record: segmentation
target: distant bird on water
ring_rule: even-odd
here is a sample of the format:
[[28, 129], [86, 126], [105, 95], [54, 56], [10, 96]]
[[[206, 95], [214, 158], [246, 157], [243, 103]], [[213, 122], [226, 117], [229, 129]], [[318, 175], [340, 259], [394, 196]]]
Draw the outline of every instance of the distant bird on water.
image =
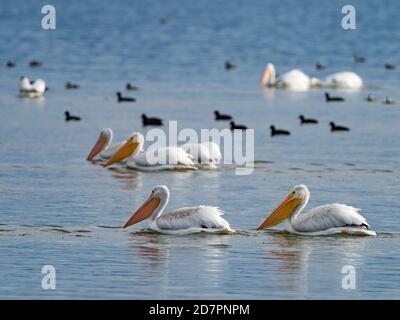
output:
[[232, 120], [230, 123], [230, 129], [233, 130], [246, 130], [248, 129], [247, 126], [243, 125], [235, 124], [234, 120], [233, 122]]
[[286, 130], [278, 129], [276, 129], [274, 125], [271, 125], [270, 128], [271, 132], [271, 136], [282, 135], [290, 135], [290, 132]]
[[162, 119], [154, 117], [148, 117], [144, 114], [141, 115], [142, 119], [142, 122], [143, 126], [153, 125], [154, 126], [162, 126], [163, 124]]
[[302, 115], [299, 116], [300, 122], [302, 124], [318, 124], [318, 120], [310, 118], [306, 118]]
[[65, 111], [65, 120], [66, 122], [71, 121], [80, 121], [81, 119], [80, 117], [72, 115], [70, 115], [69, 111]]
[[65, 88], [68, 89], [79, 89], [80, 87], [79, 85], [74, 83], [68, 82], [65, 84]]
[[332, 132], [337, 131], [350, 131], [350, 129], [348, 127], [337, 125], [333, 122], [330, 122], [331, 130]]
[[326, 67], [318, 62], [317, 62], [315, 66], [317, 70], [325, 70]]
[[232, 116], [225, 114], [219, 113], [219, 111], [215, 110], [217, 111], [214, 111], [215, 116], [215, 120], [218, 121], [232, 120]]
[[14, 62], [10, 61], [9, 60], [6, 64], [7, 69], [8, 68], [12, 68], [16, 66], [16, 64]]
[[29, 62], [29, 66], [33, 68], [42, 66], [42, 63], [36, 60], [33, 60]]
[[396, 68], [396, 66], [392, 64], [388, 63], [387, 62], [384, 66], [386, 70], [395, 70]]
[[345, 71], [335, 73], [328, 76], [323, 80], [314, 77], [310, 77], [299, 69], [294, 69], [279, 75], [276, 74], [275, 68], [272, 63], [268, 63], [262, 76], [259, 83], [261, 87], [271, 87], [282, 88], [294, 91], [306, 91], [315, 88], [325, 87], [357, 90], [362, 88], [363, 82], [360, 76], [353, 72]]
[[375, 97], [373, 95], [369, 94], [368, 95], [366, 99], [368, 102], [371, 102], [375, 100]]
[[139, 88], [136, 86], [130, 84], [132, 83], [127, 83], [126, 86], [126, 90], [131, 91], [137, 91]]
[[366, 63], [366, 59], [365, 58], [360, 56], [356, 54], [353, 54], [353, 61], [356, 63]]
[[231, 61], [226, 61], [225, 64], [225, 70], [232, 70], [236, 68], [236, 65], [230, 62]]
[[395, 102], [393, 99], [387, 96], [386, 96], [385, 100], [381, 103], [386, 104], [394, 104]]
[[346, 100], [342, 97], [330, 96], [331, 95], [327, 92], [326, 91], [325, 96], [326, 102], [342, 102]]
[[136, 100], [135, 98], [129, 97], [123, 97], [121, 94], [121, 92], [117, 92], [116, 94], [118, 99], [118, 102], [135, 102]]

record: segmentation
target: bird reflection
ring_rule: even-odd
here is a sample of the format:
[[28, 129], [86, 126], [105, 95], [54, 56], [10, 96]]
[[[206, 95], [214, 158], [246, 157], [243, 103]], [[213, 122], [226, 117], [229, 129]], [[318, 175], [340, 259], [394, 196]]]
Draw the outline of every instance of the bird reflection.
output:
[[161, 252], [160, 247], [163, 242], [163, 238], [160, 234], [153, 232], [150, 230], [141, 230], [129, 234], [130, 238], [135, 241], [128, 247], [133, 250], [131, 250], [132, 256], [144, 258], [151, 266], [158, 265], [162, 265], [167, 255], [163, 249]]
[[[342, 268], [347, 265], [351, 265], [357, 270], [361, 270], [363, 265], [367, 246], [369, 240], [364, 238], [360, 238], [340, 236], [318, 237], [307, 237], [288, 234], [284, 231], [273, 231], [268, 234], [268, 246], [263, 246], [267, 260], [269, 264], [267, 268], [275, 275], [277, 290], [286, 295], [295, 292], [297, 297], [304, 297], [309, 296], [311, 292], [318, 292], [327, 281], [333, 283], [335, 290], [341, 290]], [[272, 256], [274, 264], [270, 264]]]
[[125, 190], [136, 190], [143, 187], [142, 179], [142, 175], [140, 172], [123, 168], [118, 168], [114, 169], [113, 167], [112, 172], [112, 177], [119, 181], [122, 185], [122, 189]]
[[284, 231], [280, 232], [274, 232], [272, 240], [271, 238], [273, 246], [269, 246], [269, 255], [280, 259], [282, 263], [279, 268], [281, 271], [288, 272], [294, 271], [299, 273], [305, 266], [305, 259], [310, 253], [305, 246], [302, 237], [295, 236]]
[[263, 87], [262, 89], [262, 93], [264, 97], [268, 98], [273, 97], [275, 92], [275, 88], [271, 87]]

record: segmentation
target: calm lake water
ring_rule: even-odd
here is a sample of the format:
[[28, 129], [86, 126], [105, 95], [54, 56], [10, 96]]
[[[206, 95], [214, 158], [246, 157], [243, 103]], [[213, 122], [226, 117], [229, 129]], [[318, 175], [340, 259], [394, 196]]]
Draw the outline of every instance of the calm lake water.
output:
[[[57, 30], [41, 30], [41, 1], [19, 1], [3, 0], [0, 4], [0, 59], [3, 66], [8, 59], [18, 64], [14, 69], [1, 68], [0, 79], [0, 298], [48, 298], [209, 299], [242, 298], [261, 299], [400, 298], [400, 221], [399, 198], [400, 116], [399, 71], [384, 71], [383, 65], [388, 62], [400, 66], [399, 50], [400, 36], [400, 1], [351, 1], [357, 11], [357, 30], [342, 30], [341, 25], [343, 1], [204, 1], [116, 1], [111, 2], [105, 7], [97, 1], [50, 1], [57, 9]], [[237, 121], [255, 129], [255, 150], [256, 168], [251, 176], [237, 176], [229, 165], [217, 171], [143, 173], [134, 171], [107, 170], [87, 162], [85, 158], [102, 128], [112, 127], [118, 142], [133, 131], [147, 132], [141, 125], [141, 113], [178, 121], [178, 128], [225, 128], [227, 124], [213, 122], [214, 109], [231, 114]], [[281, 227], [260, 232], [253, 230], [295, 184], [307, 184], [311, 192], [310, 207], [333, 202], [345, 203], [361, 209], [378, 237], [301, 237], [280, 232]], [[161, 235], [148, 231], [146, 221], [123, 232], [120, 227], [157, 184], [167, 184], [171, 192], [169, 209], [202, 204], [219, 206], [238, 234], [221, 236], [204, 234], [181, 236]], [[364, 79], [366, 88], [358, 92], [331, 92], [347, 98], [343, 104], [325, 104], [322, 90], [300, 93], [259, 90], [258, 81], [266, 62], [273, 62], [280, 73], [299, 66], [307, 73], [321, 77], [342, 70], [354, 70]], [[18, 80], [21, 75], [44, 78], [50, 88], [43, 100], [18, 99]], [[57, 269], [57, 290], [43, 290], [41, 268], [48, 263]], [[342, 268], [347, 265], [355, 266], [356, 290], [342, 289]], [[114, 94], [118, 90], [137, 98], [136, 104], [117, 104]], [[270, 138], [270, 124], [292, 131], [291, 137]], [[297, 118], [301, 114], [319, 119], [320, 125], [301, 127]], [[329, 120], [352, 128], [348, 133], [330, 134]], [[63, 113], [67, 109], [83, 118], [80, 123], [65, 123]], [[353, 64], [352, 53], [366, 56], [367, 64]], [[123, 90], [128, 80], [141, 88], [136, 93]], [[80, 90], [64, 90], [66, 81], [79, 82]], [[33, 69], [26, 66], [32, 58], [44, 62], [42, 67]], [[227, 72], [223, 69], [225, 60], [235, 62], [237, 69]], [[399, 102], [394, 105], [382, 105], [385, 95]], [[314, 65], [318, 61], [328, 67], [323, 71], [316, 71]], [[365, 102], [368, 92], [377, 97], [377, 102]]]

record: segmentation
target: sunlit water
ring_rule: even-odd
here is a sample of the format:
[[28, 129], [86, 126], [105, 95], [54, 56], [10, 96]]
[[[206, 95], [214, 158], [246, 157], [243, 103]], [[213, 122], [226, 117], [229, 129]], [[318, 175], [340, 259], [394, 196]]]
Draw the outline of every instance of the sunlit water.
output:
[[[300, 5], [298, 1], [193, 1], [163, 1], [113, 1], [102, 7], [98, 1], [51, 1], [57, 10], [57, 30], [44, 32], [41, 28], [41, 1], [1, 1], [0, 6], [1, 63], [11, 60], [17, 63], [17, 68], [0, 70], [0, 298], [179, 298], [358, 298], [400, 298], [400, 244], [399, 209], [400, 103], [398, 71], [386, 72], [382, 64], [389, 62], [400, 66], [398, 54], [400, 29], [398, 1], [352, 1], [357, 10], [357, 31], [346, 31], [341, 28], [341, 6], [348, 3], [337, 1], [309, 1]], [[112, 127], [117, 141], [136, 130], [146, 132], [139, 118], [142, 112], [178, 122], [179, 129], [224, 128], [227, 123], [214, 123], [212, 111], [216, 109], [234, 115], [236, 121], [255, 129], [255, 170], [251, 176], [236, 176], [233, 168], [227, 165], [218, 171], [140, 173], [135, 171], [108, 170], [84, 161], [101, 128]], [[312, 194], [309, 207], [338, 201], [361, 209], [378, 236], [373, 238], [333, 237], [300, 237], [273, 230], [254, 232], [255, 226], [298, 183], [307, 183]], [[220, 206], [238, 235], [161, 235], [148, 231], [146, 221], [123, 232], [120, 227], [157, 184], [167, 184], [171, 192], [170, 209], [201, 204]], [[366, 81], [366, 89], [359, 92], [332, 92], [347, 98], [343, 104], [325, 104], [322, 90], [300, 93], [259, 91], [258, 81], [265, 63], [275, 62], [278, 73], [297, 67], [320, 77], [336, 71], [353, 69]], [[50, 88], [43, 100], [27, 100], [16, 98], [20, 75], [45, 78]], [[42, 290], [41, 267], [46, 264], [54, 265], [57, 273], [57, 290]], [[356, 290], [342, 289], [342, 268], [347, 265], [355, 266]], [[118, 89], [139, 99], [136, 104], [116, 104], [115, 93]], [[291, 137], [270, 138], [269, 124], [292, 131]], [[332, 120], [352, 128], [348, 133], [330, 134], [328, 123]], [[318, 126], [299, 126], [298, 114], [320, 119]], [[67, 109], [83, 118], [80, 123], [64, 123], [63, 114]], [[353, 52], [366, 56], [368, 64], [353, 64]], [[128, 80], [141, 88], [138, 92], [125, 92], [123, 87]], [[78, 82], [83, 88], [69, 91], [63, 88], [66, 81]], [[33, 59], [44, 61], [43, 67], [31, 70], [26, 64]], [[237, 64], [237, 70], [226, 72], [223, 67], [225, 59]], [[381, 102], [387, 95], [399, 101], [396, 105], [385, 106]], [[328, 66], [326, 71], [318, 72], [313, 68], [316, 60]], [[368, 93], [373, 93], [378, 101], [369, 103], [364, 100]], [[160, 18], [167, 18], [167, 24], [160, 25]]]

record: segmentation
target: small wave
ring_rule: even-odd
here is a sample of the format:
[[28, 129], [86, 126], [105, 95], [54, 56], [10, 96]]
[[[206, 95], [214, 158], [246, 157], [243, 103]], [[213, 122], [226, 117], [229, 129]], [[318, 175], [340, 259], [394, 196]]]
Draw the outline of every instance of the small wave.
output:
[[388, 169], [374, 169], [370, 171], [373, 173], [393, 173], [393, 171]]

